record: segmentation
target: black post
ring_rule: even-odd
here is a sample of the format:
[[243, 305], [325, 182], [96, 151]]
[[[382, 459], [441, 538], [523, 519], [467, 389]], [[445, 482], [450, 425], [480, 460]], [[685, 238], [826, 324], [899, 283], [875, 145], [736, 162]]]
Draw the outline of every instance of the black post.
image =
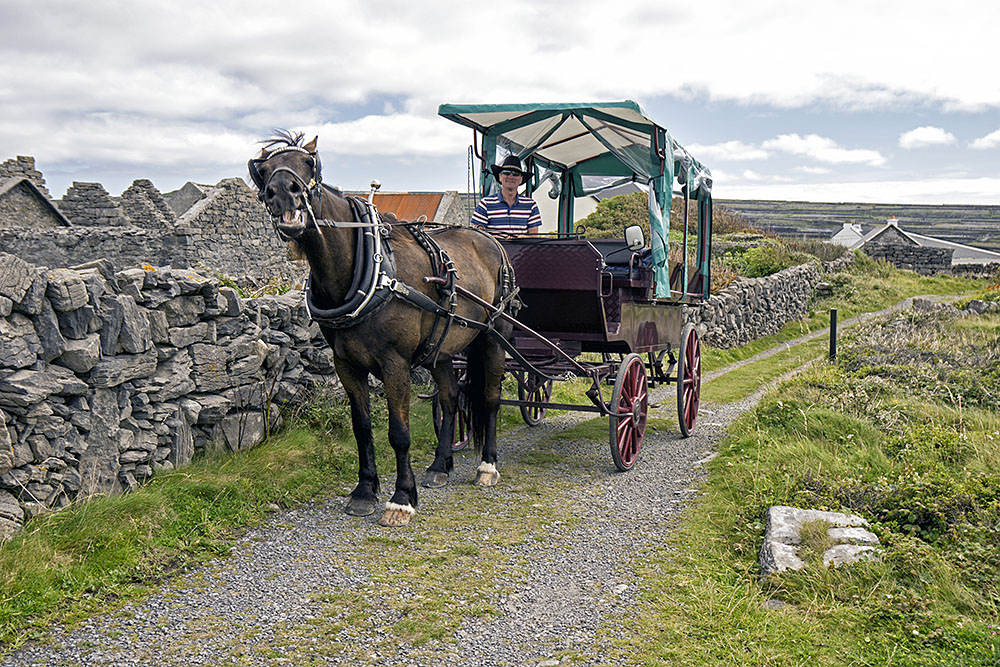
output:
[[829, 353], [829, 359], [831, 362], [836, 360], [837, 320], [837, 309], [830, 309], [830, 330]]

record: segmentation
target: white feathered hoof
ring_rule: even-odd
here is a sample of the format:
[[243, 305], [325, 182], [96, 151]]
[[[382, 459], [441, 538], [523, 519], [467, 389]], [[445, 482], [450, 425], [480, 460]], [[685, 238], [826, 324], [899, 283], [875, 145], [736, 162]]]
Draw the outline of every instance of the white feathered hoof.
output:
[[378, 524], [385, 527], [398, 527], [407, 525], [412, 517], [415, 513], [415, 509], [409, 505], [401, 505], [390, 502], [385, 505], [385, 511], [379, 520]]
[[500, 474], [497, 470], [495, 464], [491, 463], [482, 462], [477, 469], [477, 473], [474, 484], [481, 487], [495, 487], [498, 483], [500, 479]]

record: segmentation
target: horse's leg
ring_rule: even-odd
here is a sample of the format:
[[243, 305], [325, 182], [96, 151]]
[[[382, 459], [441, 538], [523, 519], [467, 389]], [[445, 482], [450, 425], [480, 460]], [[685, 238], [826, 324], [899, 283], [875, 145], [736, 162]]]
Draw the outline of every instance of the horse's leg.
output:
[[356, 516], [366, 516], [374, 513], [379, 489], [379, 480], [376, 467], [374, 446], [372, 435], [368, 380], [368, 373], [355, 368], [348, 362], [335, 357], [335, 366], [350, 403], [353, 432], [358, 446], [359, 483], [351, 493], [344, 510], [348, 514]]
[[407, 361], [394, 355], [384, 360], [382, 368], [382, 377], [386, 395], [389, 421], [389, 440], [396, 456], [396, 486], [394, 494], [386, 505], [384, 513], [379, 522], [382, 526], [402, 526], [408, 523], [416, 510], [417, 502], [417, 490], [409, 456], [410, 442], [409, 420], [410, 398], [410, 367]]
[[501, 396], [501, 385], [504, 372], [505, 354], [500, 345], [487, 335], [483, 335], [482, 355], [485, 375], [483, 392], [484, 392], [486, 420], [482, 452], [482, 460], [477, 470], [475, 484], [479, 486], [492, 487], [498, 484], [500, 477], [496, 464], [498, 459], [496, 432]]
[[437, 398], [442, 421], [438, 433], [438, 442], [434, 460], [425, 472], [422, 483], [427, 488], [439, 488], [445, 486], [453, 467], [453, 449], [458, 390], [453, 370], [452, 359], [441, 359], [431, 370], [438, 391]]

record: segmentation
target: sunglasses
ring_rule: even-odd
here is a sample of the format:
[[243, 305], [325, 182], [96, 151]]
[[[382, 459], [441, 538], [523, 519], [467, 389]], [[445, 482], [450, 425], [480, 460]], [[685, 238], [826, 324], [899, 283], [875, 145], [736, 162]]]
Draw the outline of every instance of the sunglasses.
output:
[[518, 177], [522, 176], [522, 172], [514, 170], [505, 169], [500, 171], [500, 175], [505, 176], [518, 176]]

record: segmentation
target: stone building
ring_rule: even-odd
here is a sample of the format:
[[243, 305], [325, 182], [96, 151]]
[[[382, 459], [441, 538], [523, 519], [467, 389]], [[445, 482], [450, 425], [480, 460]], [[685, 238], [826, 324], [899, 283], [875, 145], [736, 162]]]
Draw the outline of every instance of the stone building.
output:
[[0, 164], [0, 248], [31, 263], [47, 266], [73, 266], [105, 258], [118, 269], [145, 265], [195, 269], [240, 279], [247, 284], [263, 284], [273, 279], [294, 283], [302, 278], [303, 269], [288, 260], [286, 246], [277, 238], [253, 191], [239, 178], [224, 179], [214, 186], [187, 184], [175, 193], [162, 194], [148, 179], [137, 179], [118, 197], [111, 196], [100, 183], [74, 182], [61, 200], [51, 201], [42, 174], [35, 169], [34, 158], [21, 156]]
[[830, 240], [853, 249], [860, 249], [873, 258], [885, 259], [899, 268], [912, 270], [925, 275], [936, 273], [960, 271], [966, 273], [971, 269], [996, 267], [1000, 262], [1000, 253], [920, 234], [902, 229], [893, 216], [881, 227], [864, 234], [850, 237], [860, 229], [852, 229], [848, 235], [848, 225]]

